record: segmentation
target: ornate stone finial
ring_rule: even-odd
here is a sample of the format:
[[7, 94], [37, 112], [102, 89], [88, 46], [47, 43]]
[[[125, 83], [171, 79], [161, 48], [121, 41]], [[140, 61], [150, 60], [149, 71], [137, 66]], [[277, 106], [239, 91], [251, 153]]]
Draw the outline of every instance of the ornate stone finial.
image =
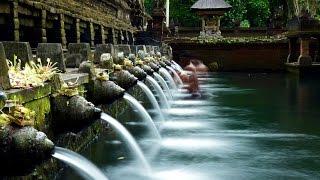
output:
[[113, 59], [110, 53], [105, 53], [101, 55], [100, 60], [100, 66], [101, 64], [102, 68], [107, 68], [105, 69], [111, 70], [113, 68], [114, 62], [113, 64]]
[[132, 61], [134, 64], [135, 62], [136, 57], [135, 54], [129, 54], [128, 59]]
[[144, 59], [146, 55], [145, 51], [141, 50], [139, 50], [138, 53], [138, 58], [143, 59]]

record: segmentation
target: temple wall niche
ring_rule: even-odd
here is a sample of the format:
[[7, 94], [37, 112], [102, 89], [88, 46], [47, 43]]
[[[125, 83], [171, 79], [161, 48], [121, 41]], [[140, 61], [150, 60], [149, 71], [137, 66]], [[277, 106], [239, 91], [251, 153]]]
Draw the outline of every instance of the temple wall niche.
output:
[[[30, 42], [32, 48], [36, 48], [38, 43], [61, 43], [64, 48], [70, 43], [76, 43], [85, 42], [91, 45], [113, 42], [119, 43], [126, 42], [129, 40], [119, 40], [123, 35], [134, 34], [137, 30], [136, 26], [131, 24], [132, 17], [130, 16], [132, 11], [137, 11], [132, 9], [132, 4], [137, 2], [129, 0], [5, 0], [0, 2], [0, 41], [23, 41]], [[121, 32], [122, 35], [114, 34], [116, 29], [116, 33]]]

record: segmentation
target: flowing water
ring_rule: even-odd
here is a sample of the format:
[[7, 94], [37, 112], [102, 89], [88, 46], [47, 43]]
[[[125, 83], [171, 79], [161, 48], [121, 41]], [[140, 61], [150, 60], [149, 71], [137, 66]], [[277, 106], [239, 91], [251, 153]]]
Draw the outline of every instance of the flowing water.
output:
[[155, 77], [161, 85], [162, 87], [165, 91], [166, 92], [167, 92], [169, 99], [172, 100], [173, 98], [169, 87], [165, 80], [164, 80], [162, 76], [155, 72], [154, 75]]
[[170, 85], [173, 90], [177, 90], [177, 86], [174, 80], [170, 74], [166, 69], [162, 68], [160, 68], [159, 72], [167, 79]]
[[155, 109], [157, 110], [159, 115], [161, 119], [161, 121], [164, 121], [165, 119], [161, 109], [157, 101], [157, 100], [150, 89], [142, 82], [140, 81], [138, 81], [138, 85], [144, 92], [147, 96], [150, 101]]
[[[129, 159], [121, 160], [117, 159], [121, 154], [121, 144], [110, 144], [103, 137], [82, 153], [104, 170], [110, 179], [115, 180], [175, 180], [179, 179], [188, 180], [209, 180], [216, 179], [220, 180], [275, 179], [320, 179], [320, 85], [318, 79], [300, 79], [293, 76], [282, 74], [254, 74], [230, 73], [217, 73], [200, 79], [200, 88], [203, 96], [196, 98], [184, 93], [179, 94], [179, 99], [174, 101], [168, 115], [168, 121], [163, 123], [161, 132], [162, 138], [159, 144], [149, 141], [149, 137], [139, 134], [137, 141], [148, 159], [152, 168], [153, 175], [149, 179], [140, 169], [136, 167], [136, 163]], [[132, 118], [129, 111], [129, 115], [124, 115], [120, 118], [129, 120]], [[70, 177], [76, 179], [74, 173], [68, 171]]]
[[174, 77], [176, 80], [178, 84], [178, 86], [183, 86], [183, 84], [182, 80], [175, 70], [171, 67], [169, 66], [166, 67], [173, 73]]
[[143, 118], [145, 122], [149, 128], [155, 138], [156, 137], [157, 139], [161, 139], [161, 137], [157, 128], [152, 118], [147, 111], [135, 98], [130, 95], [126, 93], [125, 94], [123, 98], [127, 100], [132, 108], [137, 110], [136, 112], [140, 114], [141, 118]]
[[176, 71], [182, 72], [183, 70], [183, 69], [180, 65], [173, 61], [173, 64], [171, 66], [175, 68], [176, 69], [178, 70]]
[[165, 109], [169, 109], [170, 107], [169, 103], [166, 96], [163, 91], [159, 84], [157, 82], [154, 78], [148, 75], [146, 79], [154, 88], [159, 96], [160, 96], [159, 100], [162, 105]]
[[149, 164], [144, 155], [142, 151], [138, 145], [135, 140], [130, 133], [123, 125], [113, 118], [107, 114], [103, 113], [102, 112], [101, 119], [103, 120], [110, 124], [113, 129], [117, 132], [117, 134], [121, 136], [123, 141], [127, 144], [130, 150], [137, 160], [141, 163], [142, 163], [143, 167], [146, 171], [146, 174], [151, 174], [151, 169]]
[[93, 164], [85, 158], [82, 156], [70, 150], [59, 147], [55, 147], [54, 153], [52, 156], [64, 162], [76, 170], [76, 172], [84, 178], [87, 179], [104, 180], [108, 180], [108, 178]]

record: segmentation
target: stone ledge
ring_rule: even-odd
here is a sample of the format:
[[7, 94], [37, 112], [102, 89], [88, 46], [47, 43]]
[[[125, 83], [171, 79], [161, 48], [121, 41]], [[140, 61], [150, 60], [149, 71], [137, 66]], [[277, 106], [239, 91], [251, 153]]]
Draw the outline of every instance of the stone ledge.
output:
[[38, 99], [48, 96], [51, 94], [51, 84], [50, 86], [47, 82], [44, 86], [30, 88], [28, 89], [11, 89], [7, 91], [6, 92], [8, 96], [9, 99], [16, 100], [20, 103], [22, 104]]
[[[23, 104], [34, 100], [43, 98], [50, 95], [52, 93], [51, 91], [51, 87], [50, 83], [45, 83], [44, 86], [30, 88], [28, 89], [12, 89], [5, 91], [7, 94], [9, 99], [16, 100], [20, 103]], [[81, 85], [89, 83], [89, 75], [84, 73], [72, 73], [68, 74], [61, 74], [63, 79], [66, 83], [69, 82], [76, 82], [76, 80], [79, 85]]]

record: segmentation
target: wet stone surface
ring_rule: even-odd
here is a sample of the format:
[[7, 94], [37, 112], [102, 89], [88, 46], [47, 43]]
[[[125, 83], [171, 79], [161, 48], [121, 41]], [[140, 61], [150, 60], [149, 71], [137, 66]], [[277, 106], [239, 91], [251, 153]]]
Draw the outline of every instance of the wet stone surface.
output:
[[36, 166], [51, 158], [51, 154], [53, 153], [54, 144], [50, 141], [44, 133], [38, 131], [32, 127], [25, 127], [20, 129], [10, 126], [5, 126], [0, 128], [0, 154], [1, 162], [6, 165], [1, 167], [0, 175], [3, 176], [22, 175], [26, 175], [32, 172]]

